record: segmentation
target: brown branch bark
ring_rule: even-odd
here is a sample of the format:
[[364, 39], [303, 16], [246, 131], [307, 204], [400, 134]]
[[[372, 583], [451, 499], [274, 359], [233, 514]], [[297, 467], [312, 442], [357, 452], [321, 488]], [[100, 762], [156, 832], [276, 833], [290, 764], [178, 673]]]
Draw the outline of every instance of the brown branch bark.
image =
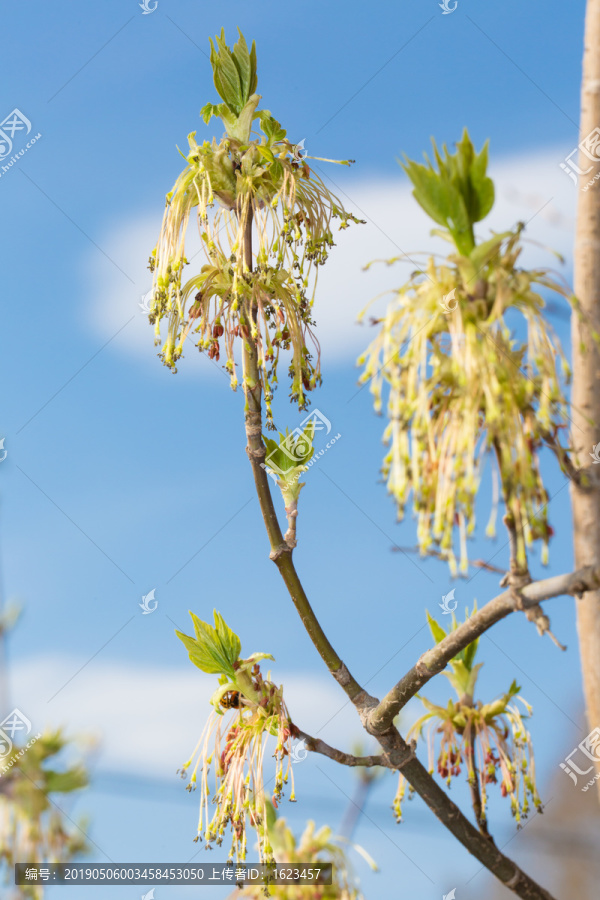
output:
[[[266, 454], [262, 436], [261, 384], [256, 345], [249, 334], [244, 343], [244, 392], [246, 400], [245, 421], [247, 444], [246, 450], [251, 464], [256, 489], [271, 548], [270, 558], [275, 562], [301, 619], [313, 643], [331, 673], [352, 700], [361, 694], [361, 689], [336, 652], [326, 636], [309, 602], [295, 568], [292, 558], [292, 549], [285, 541], [279, 524], [270, 489], [269, 479], [266, 470], [262, 467]], [[242, 220], [244, 264], [249, 273], [252, 269], [252, 236], [253, 216], [250, 207], [243, 222]], [[256, 309], [250, 312], [255, 317]]]
[[377, 766], [393, 768], [385, 757], [381, 755], [374, 755], [363, 757], [358, 757], [336, 749], [319, 739], [312, 737], [298, 728], [298, 735], [304, 742], [307, 749], [312, 752], [316, 752], [341, 764], [352, 767], [364, 767], [368, 768]]
[[371, 712], [369, 716], [369, 724], [374, 734], [390, 727], [394, 718], [412, 697], [433, 677], [444, 669], [448, 662], [470, 643], [511, 612], [532, 610], [542, 601], [562, 595], [580, 595], [600, 585], [600, 567], [589, 566], [573, 572], [530, 583], [519, 590], [507, 590], [489, 602], [434, 647], [424, 653], [417, 662], [400, 680]]
[[[413, 754], [402, 767], [402, 771], [407, 780], [436, 816], [461, 844], [508, 888], [523, 900], [553, 900], [553, 896], [531, 878], [499, 850], [491, 838], [480, 833], [455, 805], [417, 758]], [[396, 747], [406, 746], [401, 737], [396, 734], [383, 737], [384, 750], [389, 741]]]
[[[573, 376], [571, 440], [577, 462], [585, 461], [589, 465], [589, 454], [600, 439], [600, 350], [589, 332], [600, 332], [600, 182], [584, 190], [586, 182], [600, 170], [597, 164], [593, 171], [579, 176], [579, 183], [575, 254], [575, 292], [584, 316], [572, 315]], [[587, 592], [578, 607], [578, 630], [588, 725], [592, 728], [600, 724], [600, 590], [596, 589]], [[600, 125], [600, 0], [588, 0], [586, 13], [581, 101], [580, 137], [582, 141]], [[577, 484], [571, 484], [571, 493], [573, 514], [575, 563], [580, 566], [597, 564], [600, 559], [600, 492], [583, 491]], [[590, 158], [581, 150], [578, 169], [585, 172], [590, 168]], [[600, 795], [600, 779], [596, 785]], [[600, 763], [595, 764], [600, 774]]]

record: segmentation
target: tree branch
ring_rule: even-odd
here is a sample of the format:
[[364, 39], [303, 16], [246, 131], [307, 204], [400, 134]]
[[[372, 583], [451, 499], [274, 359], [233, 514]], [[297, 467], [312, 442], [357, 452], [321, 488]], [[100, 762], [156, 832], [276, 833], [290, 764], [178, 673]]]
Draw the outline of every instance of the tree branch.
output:
[[[261, 384], [256, 344], [248, 332], [244, 346], [244, 391], [246, 399], [245, 414], [248, 456], [251, 464], [262, 513], [271, 545], [270, 558], [276, 563], [299, 615], [314, 645], [333, 676], [354, 704], [367, 731], [375, 736], [382, 747], [389, 767], [403, 772], [407, 780], [449, 831], [496, 877], [523, 900], [555, 900], [552, 896], [535, 882], [499, 850], [491, 840], [481, 835], [440, 787], [415, 756], [415, 747], [407, 745], [397, 730], [392, 726], [374, 731], [370, 719], [373, 709], [381, 705], [378, 700], [368, 695], [354, 679], [331, 645], [310, 605], [292, 561], [292, 549], [284, 541], [272, 500], [267, 473], [261, 464], [266, 456], [262, 436]], [[243, 227], [243, 248], [246, 270], [252, 269], [252, 217], [249, 212]], [[515, 594], [507, 591], [507, 596], [514, 602]], [[335, 755], [341, 752], [323, 745]]]
[[[276, 564], [307, 632], [319, 654], [334, 677], [352, 701], [361, 694], [361, 689], [339, 657], [324, 632], [309, 602], [292, 561], [292, 549], [284, 540], [272, 499], [268, 475], [263, 466], [266, 452], [262, 436], [261, 380], [259, 371], [257, 347], [249, 332], [244, 343], [244, 372], [243, 387], [246, 400], [245, 423], [247, 442], [246, 449], [252, 468], [257, 493], [271, 548], [270, 557]], [[253, 218], [252, 209], [248, 208], [245, 219], [242, 223], [244, 263], [246, 271], [252, 272], [252, 232]], [[256, 316], [256, 307], [250, 311], [254, 321]]]
[[[597, 191], [585, 184], [592, 174], [587, 174], [589, 166], [585, 142], [588, 135], [593, 134], [600, 120], [600, 0], [587, 0], [586, 8], [581, 96], [579, 171], [586, 174], [579, 176], [574, 261], [574, 290], [579, 309], [573, 311], [571, 332], [573, 377], [571, 395], [570, 419], [572, 424], [570, 440], [575, 460], [586, 460], [585, 484], [571, 484], [571, 494], [575, 566], [594, 564], [600, 559], [600, 492], [587, 489], [594, 482], [598, 485], [598, 466], [593, 463], [589, 467], [590, 453], [597, 446], [600, 423], [600, 393], [599, 389], [600, 349], [597, 339], [600, 328], [600, 206]], [[577, 625], [587, 720], [591, 729], [600, 722], [600, 591], [596, 590], [587, 594], [577, 608]], [[600, 776], [600, 762], [596, 761], [596, 770]], [[600, 779], [596, 784], [600, 797]], [[592, 177], [597, 177], [597, 166]]]
[[378, 766], [392, 768], [388, 760], [382, 755], [374, 755], [363, 757], [358, 757], [336, 749], [319, 739], [312, 737], [298, 728], [298, 735], [304, 742], [307, 749], [325, 756], [341, 764], [352, 767], [374, 767]]
[[[441, 560], [447, 562], [448, 558], [448, 554], [430, 547], [422, 553], [420, 546], [410, 547], [400, 547], [395, 545], [391, 547], [392, 552], [413, 553], [418, 553], [422, 556], [430, 556]], [[495, 566], [488, 562], [479, 559], [477, 560], [469, 560], [469, 565], [476, 568], [480, 568], [488, 571], [502, 575], [506, 575], [506, 570]], [[458, 577], [467, 578], [467, 574], [459, 574]]]
[[417, 662], [370, 713], [369, 722], [371, 733], [385, 732], [391, 725], [394, 718], [412, 697], [435, 675], [442, 671], [450, 660], [498, 621], [515, 611], [527, 611], [535, 608], [542, 601], [562, 595], [580, 596], [587, 591], [594, 590], [600, 585], [600, 567], [588, 566], [571, 573], [560, 575], [530, 583], [519, 590], [511, 589], [504, 592], [489, 602], [434, 647], [424, 653]]
[[[412, 754], [402, 767], [402, 771], [407, 780], [436, 816], [461, 844], [508, 888], [523, 900], [553, 900], [552, 895], [540, 886], [499, 850], [491, 838], [481, 834], [461, 812], [416, 757]], [[399, 748], [406, 744], [394, 728], [394, 732], [378, 738], [386, 750], [388, 746]]]

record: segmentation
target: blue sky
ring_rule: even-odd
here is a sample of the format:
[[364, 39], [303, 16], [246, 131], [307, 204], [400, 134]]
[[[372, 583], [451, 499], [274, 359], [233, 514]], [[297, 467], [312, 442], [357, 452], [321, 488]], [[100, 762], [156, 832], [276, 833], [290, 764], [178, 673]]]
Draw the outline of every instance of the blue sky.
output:
[[[345, 706], [301, 627], [271, 563], [244, 450], [242, 395], [232, 394], [221, 372], [189, 352], [176, 377], [161, 366], [138, 303], [151, 284], [145, 265], [159, 228], [165, 196], [182, 167], [176, 146], [185, 147], [188, 132], [211, 136], [197, 115], [201, 105], [216, 98], [207, 57], [208, 39], [224, 26], [230, 39], [238, 26], [257, 44], [261, 101], [316, 156], [356, 159], [352, 170], [326, 169], [330, 184], [369, 220], [361, 234], [342, 233], [318, 292], [316, 319], [323, 324], [324, 384], [313, 401], [343, 436], [311, 472], [301, 503], [297, 565], [322, 624], [353, 673], [375, 696], [383, 694], [429, 645], [424, 616], [452, 586], [445, 566], [390, 550], [416, 543], [411, 517], [399, 526], [379, 475], [383, 421], [374, 416], [368, 389], [358, 390], [354, 360], [371, 335], [353, 324], [357, 312], [374, 294], [405, 279], [406, 267], [361, 273], [370, 258], [434, 247], [395, 158], [428, 150], [430, 135], [452, 144], [467, 124], [477, 146], [489, 137], [499, 202], [489, 223], [505, 227], [529, 218], [528, 235], [565, 252], [569, 280], [575, 189], [558, 164], [576, 146], [584, 3], [459, 2], [454, 14], [444, 15], [436, 2], [252, 4], [203, 5], [182, 0], [164, 0], [147, 16], [134, 1], [97, 4], [11, 4], [3, 13], [5, 35], [1, 118], [18, 107], [42, 136], [0, 179], [4, 326], [2, 431], [8, 456], [1, 465], [1, 548], [4, 595], [25, 605], [22, 619], [10, 642], [12, 700], [38, 723], [63, 721], [73, 730], [95, 731], [103, 741], [93, 760], [98, 779], [73, 809], [91, 814], [91, 837], [105, 855], [122, 861], [184, 861], [192, 855], [196, 807], [174, 775], [205, 715], [211, 680], [192, 670], [172, 628], [187, 628], [188, 608], [207, 618], [215, 605], [241, 636], [244, 652], [269, 651], [276, 657], [272, 678], [291, 684], [300, 726], [346, 748], [360, 735], [359, 723]], [[536, 712], [531, 726], [538, 752], [541, 788], [548, 787], [564, 755], [584, 736], [573, 601], [562, 597], [550, 605], [553, 629], [569, 650], [563, 655], [520, 617], [500, 624], [486, 640], [481, 689], [495, 696], [517, 677]], [[355, 837], [382, 863], [382, 874], [364, 877], [367, 897], [382, 895], [400, 877], [407, 895], [435, 899], [456, 886], [459, 899], [481, 896], [486, 875], [466, 884], [478, 867], [443, 831], [418, 800], [400, 830], [388, 810], [395, 789], [387, 778], [376, 789]], [[297, 830], [310, 816], [338, 825], [353, 788], [353, 774], [312, 758], [297, 773], [301, 802], [284, 810]], [[548, 573], [564, 572], [572, 565], [568, 497], [563, 477], [546, 462], [555, 532]], [[456, 582], [459, 610], [494, 597], [498, 579], [480, 571], [470, 583]], [[471, 556], [507, 562], [502, 536], [493, 544], [477, 538]], [[300, 418], [282, 390], [276, 404], [276, 423], [293, 428]], [[506, 807], [492, 805], [492, 824], [507, 841], [513, 833]], [[155, 614], [143, 617], [137, 603], [153, 588], [160, 603]], [[551, 318], [568, 350], [568, 329], [563, 316]], [[158, 898], [191, 895], [186, 889], [159, 888]], [[490, 497], [481, 496], [481, 520], [485, 526]], [[517, 857], [525, 852], [514, 839], [509, 850]]]

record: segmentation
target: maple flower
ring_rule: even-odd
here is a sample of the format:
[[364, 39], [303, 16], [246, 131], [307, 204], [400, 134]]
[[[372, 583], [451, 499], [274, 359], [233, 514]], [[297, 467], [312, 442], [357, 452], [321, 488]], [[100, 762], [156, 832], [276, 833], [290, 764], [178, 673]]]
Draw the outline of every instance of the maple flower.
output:
[[[196, 841], [203, 839], [208, 850], [215, 843], [220, 846], [229, 828], [232, 835], [229, 859], [245, 860], [247, 844], [247, 820], [257, 832], [260, 862], [273, 860], [267, 817], [267, 796], [263, 771], [268, 738], [274, 737], [275, 780], [270, 795], [271, 803], [277, 805], [289, 780], [291, 785], [290, 800], [295, 801], [293, 773], [291, 763], [292, 740], [298, 733], [292, 722], [283, 697], [283, 689], [261, 675], [259, 660], [273, 658], [270, 654], [256, 653], [245, 659], [240, 658], [241, 646], [240, 640], [215, 610], [215, 628], [191, 613], [196, 637], [176, 632], [188, 651], [190, 659], [202, 671], [219, 675], [219, 687], [210, 699], [213, 709], [194, 751], [180, 771], [183, 778], [189, 777], [188, 791], [200, 787], [200, 810]], [[213, 778], [208, 778], [213, 767]]]
[[[277, 367], [281, 351], [290, 351], [291, 398], [302, 410], [307, 404], [307, 394], [321, 382], [319, 345], [314, 333], [313, 306], [318, 267], [324, 264], [333, 245], [333, 219], [339, 219], [341, 230], [357, 220], [308, 165], [307, 158], [348, 165], [351, 161], [337, 161], [300, 155], [279, 122], [266, 110], [258, 110], [255, 45], [249, 50], [242, 34], [232, 50], [226, 45], [224, 31], [210, 47], [214, 81], [223, 103], [206, 105], [200, 113], [207, 124], [214, 115], [221, 119], [227, 131], [220, 141], [197, 143], [195, 131], [188, 136], [189, 150], [183, 156], [187, 164], [167, 197], [161, 232], [148, 264], [154, 275], [149, 319], [155, 326], [156, 343], [161, 345], [160, 358], [174, 372], [188, 338], [193, 337], [199, 350], [218, 362], [223, 352], [233, 390], [238, 386], [234, 342], [254, 340], [258, 349], [260, 380], [264, 391], [268, 425], [272, 424], [271, 401], [277, 381]], [[184, 279], [186, 234], [193, 212], [197, 221], [205, 260], [191, 277]], [[160, 332], [163, 320], [168, 324], [165, 339]], [[253, 121], [258, 120], [261, 132], [252, 132]], [[247, 245], [250, 225], [252, 253]]]
[[[536, 540], [543, 541], [542, 562], [546, 562], [551, 529], [547, 516], [548, 495], [537, 458], [542, 446], [550, 446], [562, 464], [565, 453], [557, 435], [569, 425], [564, 387], [571, 374], [558, 340], [543, 316], [544, 303], [539, 287], [559, 293], [578, 309], [575, 298], [543, 268], [531, 270], [520, 268], [523, 224], [478, 243], [473, 225], [487, 216], [494, 203], [494, 184], [487, 175], [487, 145], [477, 154], [466, 131], [454, 154], [434, 148], [436, 168], [407, 160], [404, 168], [414, 186], [414, 197], [440, 227], [434, 232], [454, 246], [447, 257], [439, 260], [432, 255], [395, 294], [382, 318], [376, 320], [380, 331], [358, 363], [364, 366], [361, 382], [370, 382], [377, 412], [382, 410], [383, 388], [387, 388], [387, 426], [383, 436], [390, 449], [384, 458], [383, 473], [402, 519], [411, 494], [417, 522], [418, 541], [422, 553], [438, 547], [456, 575], [455, 534], [459, 533], [461, 573], [468, 570], [467, 539], [475, 529], [475, 499], [480, 485], [482, 465], [489, 451], [494, 453], [509, 524], [516, 535], [516, 565], [520, 571], [527, 571], [526, 547]], [[495, 503], [487, 529], [488, 536], [495, 536]]]
[[[450, 699], [444, 708], [417, 694], [427, 712], [414, 723], [407, 735], [407, 739], [423, 737], [426, 723], [430, 772], [434, 771], [434, 761], [437, 752], [437, 771], [448, 784], [466, 767], [467, 781], [477, 789], [479, 822], [485, 823], [489, 784], [499, 784], [501, 795], [510, 798], [511, 811], [519, 827], [530, 811], [530, 799], [538, 811], [542, 812], [542, 804], [535, 784], [535, 767], [532, 743], [523, 719], [531, 714], [531, 707], [520, 695], [520, 688], [514, 680], [505, 694], [487, 704], [473, 700], [478, 675], [483, 663], [474, 664], [479, 642], [477, 638], [449, 662], [450, 671], [443, 671], [457, 693], [457, 700]], [[401, 774], [394, 805], [397, 820], [402, 819], [401, 804], [407, 785]], [[427, 613], [429, 626], [436, 643], [444, 639], [448, 633]], [[525, 716], [512, 701], [517, 698], [524, 706]], [[453, 613], [452, 631], [456, 629], [457, 623]]]

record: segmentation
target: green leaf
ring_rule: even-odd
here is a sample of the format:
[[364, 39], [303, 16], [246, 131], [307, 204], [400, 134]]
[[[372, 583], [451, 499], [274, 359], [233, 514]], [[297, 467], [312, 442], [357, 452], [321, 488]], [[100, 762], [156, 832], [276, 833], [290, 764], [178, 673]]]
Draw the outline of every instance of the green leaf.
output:
[[311, 457], [313, 453], [314, 427], [314, 422], [310, 422], [302, 432], [298, 429], [290, 433], [287, 428], [285, 434], [279, 432], [279, 443], [263, 434], [263, 439], [267, 451], [264, 464], [273, 471], [280, 479], [284, 481], [297, 475], [297, 470], [304, 471], [304, 465]]
[[405, 163], [400, 163], [414, 186], [413, 195], [417, 201], [428, 215], [436, 222], [447, 227], [448, 221], [449, 206], [445, 189], [440, 182], [438, 177], [434, 171], [407, 159]]
[[433, 618], [427, 610], [426, 612], [427, 618], [430, 630], [434, 639], [437, 644], [441, 642], [447, 635], [447, 634], [439, 623], [435, 620]]
[[262, 130], [269, 141], [271, 141], [275, 132], [277, 131], [280, 126], [278, 122], [272, 117], [268, 111], [261, 111], [259, 118]]
[[199, 619], [195, 614], [190, 613], [193, 621], [197, 642], [211, 658], [217, 666], [217, 671], [229, 674], [233, 674], [233, 666], [226, 649], [220, 639], [216, 631], [213, 627]]
[[467, 687], [467, 692], [472, 698], [474, 695], [476, 682], [478, 677], [479, 672], [483, 665], [483, 663], [478, 663], [477, 665], [473, 666], [471, 670], [470, 669], [469, 679]]
[[478, 202], [475, 221], [480, 221], [488, 215], [492, 208], [495, 198], [495, 191], [493, 181], [486, 174], [488, 163], [488, 154], [489, 142], [487, 140], [479, 154], [474, 156], [473, 162], [471, 168], [471, 179], [477, 195]]
[[521, 686], [517, 684], [516, 680], [513, 680], [509, 688], [508, 695], [511, 698], [517, 695], [521, 690]]
[[206, 651], [202, 647], [195, 639], [176, 630], [176, 634], [184, 644], [188, 652], [191, 662], [198, 668], [208, 674], [220, 674], [222, 669], [218, 662]]
[[271, 163], [275, 163], [275, 157], [272, 151], [266, 145], [256, 144], [256, 149], [263, 158], [264, 159]]
[[249, 96], [256, 92], [257, 86], [257, 64], [256, 47], [254, 40], [250, 51], [250, 57], [251, 75], [249, 89]]
[[229, 135], [242, 143], [249, 142], [253, 119], [256, 117], [256, 108], [261, 98], [259, 94], [252, 94], [237, 117], [233, 113], [229, 113], [233, 120], [229, 123], [224, 115], [223, 118], [227, 131]]
[[266, 824], [268, 832], [272, 832], [275, 827], [277, 820], [277, 813], [271, 801], [268, 798], [265, 802], [266, 812]]
[[215, 610], [213, 612], [214, 616], [216, 633], [220, 640], [227, 657], [232, 663], [238, 660], [241, 650], [241, 642], [239, 638], [225, 622], [222, 616]]
[[476, 640], [467, 645], [463, 652], [462, 657], [465, 665], [470, 671], [472, 668], [474, 659], [476, 655], [479, 641], [479, 637]]
[[241, 649], [241, 643], [238, 637], [227, 625], [221, 616], [214, 610], [215, 628], [199, 619], [195, 614], [190, 611], [196, 635], [195, 639], [178, 631], [176, 633], [188, 651], [191, 662], [205, 672], [211, 674], [224, 674], [234, 679], [234, 663], [238, 660]]
[[511, 232], [506, 232], [496, 235], [490, 239], [477, 245], [471, 252], [469, 257], [475, 269], [478, 273], [495, 256], [500, 248], [502, 243], [506, 238], [511, 236]]
[[466, 128], [456, 147], [456, 153], [450, 154], [445, 144], [441, 154], [432, 138], [434, 158], [437, 171], [425, 154], [426, 166], [407, 159], [401, 164], [413, 184], [415, 199], [435, 222], [446, 227], [451, 234], [454, 242], [461, 255], [468, 255], [474, 248], [473, 225], [488, 214], [494, 204], [494, 184], [486, 174], [488, 161], [488, 147], [487, 142], [478, 155], [475, 151]]
[[461, 659], [455, 659], [450, 662], [451, 672], [445, 671], [443, 674], [449, 679], [459, 696], [469, 692], [470, 673], [464, 664]]
[[200, 111], [200, 117], [204, 120], [205, 124], [208, 124], [213, 116], [219, 116], [219, 105], [211, 103], [207, 103]]
[[85, 787], [88, 783], [88, 779], [84, 768], [74, 768], [63, 772], [59, 772], [52, 770], [44, 770], [45, 782], [45, 788], [48, 793], [54, 792], [65, 793], [73, 791]]
[[232, 54], [225, 40], [225, 33], [223, 28], [221, 34], [215, 37], [218, 50], [213, 45], [212, 39], [210, 39], [211, 51], [210, 59], [213, 69], [213, 77], [215, 86], [222, 99], [235, 114], [239, 115], [244, 105], [240, 75]]
[[275, 183], [278, 183], [283, 176], [283, 166], [280, 160], [276, 159], [271, 165], [270, 172], [272, 178]]
[[238, 31], [240, 36], [233, 48], [233, 59], [237, 68], [240, 80], [243, 105], [247, 102], [248, 98], [253, 91], [250, 91], [250, 86], [252, 74], [250, 57], [245, 39], [241, 31], [238, 26]]

